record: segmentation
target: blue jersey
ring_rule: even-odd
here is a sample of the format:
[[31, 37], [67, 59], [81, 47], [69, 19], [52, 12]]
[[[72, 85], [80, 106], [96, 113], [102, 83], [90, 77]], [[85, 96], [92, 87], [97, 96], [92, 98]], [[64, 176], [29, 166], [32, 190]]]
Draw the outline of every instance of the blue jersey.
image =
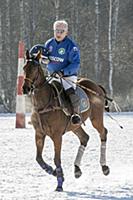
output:
[[[80, 54], [79, 49], [75, 43], [70, 38], [66, 36], [61, 42], [57, 42], [54, 37], [50, 39], [45, 43], [44, 47], [46, 51], [50, 61], [47, 66], [48, 70], [50, 73], [62, 71], [65, 77], [66, 76], [77, 75], [80, 65]], [[46, 56], [45, 52], [44, 55]]]

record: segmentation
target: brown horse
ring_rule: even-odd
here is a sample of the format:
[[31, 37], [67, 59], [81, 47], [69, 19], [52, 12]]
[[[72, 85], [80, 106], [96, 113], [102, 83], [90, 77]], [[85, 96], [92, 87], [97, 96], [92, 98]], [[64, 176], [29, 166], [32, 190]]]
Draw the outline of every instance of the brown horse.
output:
[[[25, 76], [23, 86], [23, 93], [26, 94], [32, 92], [33, 102], [33, 107], [34, 109], [31, 117], [31, 121], [34, 127], [36, 135], [36, 146], [37, 150], [36, 155], [36, 159], [40, 166], [49, 174], [51, 174], [57, 177], [57, 191], [62, 191], [63, 189], [62, 187], [64, 179], [63, 172], [61, 165], [61, 155], [62, 137], [64, 133], [68, 131], [72, 131], [80, 140], [80, 144], [74, 164], [74, 172], [76, 178], [80, 177], [82, 173], [80, 167], [81, 160], [86, 146], [89, 139], [89, 137], [80, 125], [73, 125], [70, 120], [70, 116], [68, 116], [64, 113], [62, 109], [59, 109], [59, 105], [58, 98], [56, 98], [54, 90], [52, 86], [48, 81], [43, 69], [39, 63], [39, 61], [41, 54], [39, 53], [34, 57], [30, 57], [28, 50], [26, 53], [26, 62], [24, 66], [24, 74]], [[107, 130], [104, 126], [103, 121], [103, 116], [106, 97], [105, 91], [99, 86], [95, 83], [88, 79], [84, 78], [79, 80], [77, 84], [81, 86], [87, 94], [90, 104], [90, 108], [86, 111], [80, 114], [83, 123], [89, 117], [91, 121], [94, 128], [98, 131], [101, 141], [100, 158], [100, 162], [104, 175], [109, 175], [109, 168], [106, 164], [106, 150]], [[54, 161], [56, 168], [55, 170], [45, 162], [42, 157], [42, 153], [44, 145], [44, 142], [46, 135], [50, 137], [54, 144], [54, 149], [55, 153], [54, 157]]]

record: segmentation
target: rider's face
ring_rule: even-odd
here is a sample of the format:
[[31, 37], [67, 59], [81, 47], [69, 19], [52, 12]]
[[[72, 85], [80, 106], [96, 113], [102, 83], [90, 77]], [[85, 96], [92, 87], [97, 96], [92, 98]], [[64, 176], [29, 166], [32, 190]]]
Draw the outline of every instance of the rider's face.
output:
[[55, 28], [54, 32], [54, 36], [57, 41], [62, 41], [66, 36], [68, 32], [69, 31], [66, 31], [64, 27], [61, 25], [57, 25]]

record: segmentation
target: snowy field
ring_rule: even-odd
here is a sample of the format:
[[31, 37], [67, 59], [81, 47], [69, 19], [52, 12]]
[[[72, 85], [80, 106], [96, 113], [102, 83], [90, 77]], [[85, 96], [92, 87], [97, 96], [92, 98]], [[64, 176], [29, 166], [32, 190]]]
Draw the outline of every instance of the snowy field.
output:
[[[74, 170], [73, 165], [78, 148], [79, 142], [76, 136], [70, 132], [65, 134], [63, 137], [62, 158], [62, 165], [65, 177], [64, 188], [64, 192], [55, 192], [56, 184], [56, 178], [45, 173], [40, 167], [35, 160], [35, 152], [34, 131], [31, 125], [28, 124], [29, 116], [26, 116], [26, 129], [15, 129], [15, 115], [0, 115], [0, 200], [120, 200], [133, 200], [133, 113], [124, 113], [120, 114], [110, 114], [125, 128], [120, 129], [116, 122], [106, 115], [104, 119], [106, 128], [108, 129], [107, 154], [107, 163], [110, 168], [110, 174], [107, 176], [103, 176], [99, 162], [100, 148], [100, 140], [97, 133], [93, 128], [88, 119], [85, 128], [90, 136], [90, 140], [84, 154], [81, 167], [83, 174], [79, 179], [75, 179], [73, 171]], [[47, 137], [45, 145], [45, 150], [43, 154], [45, 161], [54, 167], [53, 160], [53, 145], [51, 140]]]

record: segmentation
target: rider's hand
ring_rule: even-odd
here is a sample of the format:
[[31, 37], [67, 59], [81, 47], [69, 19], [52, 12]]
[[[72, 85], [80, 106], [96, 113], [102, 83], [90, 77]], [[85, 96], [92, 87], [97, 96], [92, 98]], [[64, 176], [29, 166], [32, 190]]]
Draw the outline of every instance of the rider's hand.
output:
[[52, 75], [53, 77], [58, 78], [62, 78], [63, 76], [63, 72], [59, 71], [58, 72], [54, 72]]
[[58, 74], [61, 79], [64, 75], [63, 71], [60, 71], [56, 73]]

